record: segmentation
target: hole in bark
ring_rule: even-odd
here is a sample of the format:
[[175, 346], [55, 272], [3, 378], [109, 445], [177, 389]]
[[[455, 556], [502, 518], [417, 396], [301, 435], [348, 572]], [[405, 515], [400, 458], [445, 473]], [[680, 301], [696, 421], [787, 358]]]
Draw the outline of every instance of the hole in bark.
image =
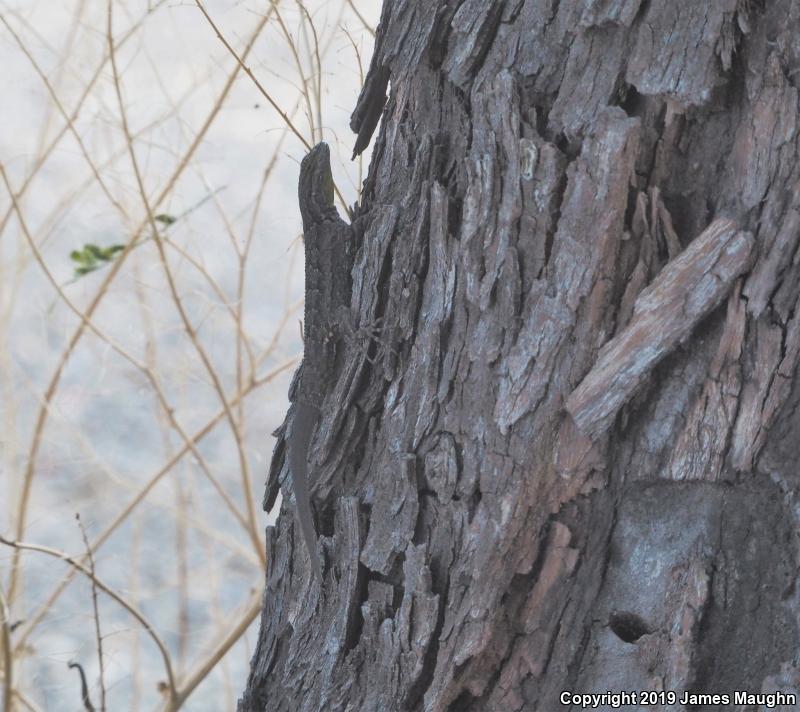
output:
[[714, 200], [710, 197], [706, 197], [705, 201], [706, 219], [710, 223], [716, 213], [716, 204]]
[[[349, 652], [356, 647], [360, 639], [364, 621], [362, 609], [361, 605], [353, 606], [352, 614], [347, 622], [346, 633], [344, 647], [345, 652]], [[356, 587], [359, 604], [364, 603], [368, 597], [368, 591], [369, 571], [363, 564], [359, 563]]]
[[480, 490], [476, 489], [472, 494], [469, 499], [468, 514], [468, 521], [471, 522], [482, 499], [482, 494]]
[[554, 197], [551, 203], [551, 220], [546, 233], [545, 240], [544, 261], [545, 265], [549, 265], [552, 252], [552, 247], [557, 230], [561, 215], [561, 207], [563, 203], [568, 184], [568, 179], [567, 172], [565, 169], [560, 176]]
[[554, 137], [554, 142], [556, 146], [569, 160], [573, 160], [580, 154], [582, 145], [580, 139], [574, 137], [570, 137], [563, 132], [561, 132]]
[[631, 117], [639, 115], [642, 105], [641, 96], [634, 86], [626, 83], [622, 82], [618, 90], [619, 101], [619, 105], [627, 115]]
[[448, 708], [448, 712], [467, 712], [470, 710], [474, 709], [474, 704], [476, 699], [469, 691], [464, 690]]
[[647, 624], [641, 617], [634, 613], [628, 612], [612, 613], [609, 619], [609, 626], [616, 636], [625, 642], [630, 643], [634, 643], [643, 636], [651, 632]]
[[711, 218], [707, 215], [707, 209], [715, 207], [713, 201], [698, 195], [668, 195], [662, 193], [661, 198], [672, 220], [673, 226], [678, 236], [695, 235], [699, 233], [695, 226], [706, 225]]
[[550, 108], [552, 104], [551, 103], [538, 105], [534, 103], [532, 107], [535, 114], [535, 119], [536, 129], [539, 135], [544, 138], [549, 137], [548, 128], [548, 121]]
[[[439, 581], [436, 572], [436, 566], [431, 570], [432, 578], [432, 591], [440, 593], [440, 599], [438, 607], [436, 624], [428, 646], [423, 655], [421, 672], [417, 680], [409, 690], [404, 703], [403, 709], [416, 709], [420, 707], [420, 703], [425, 693], [433, 682], [440, 641], [440, 637], [443, 627], [445, 616], [445, 612], [448, 608], [448, 580]], [[399, 610], [399, 604], [395, 610]]]
[[416, 545], [422, 545], [428, 541], [429, 533], [432, 524], [436, 518], [438, 496], [434, 490], [420, 488], [418, 491], [418, 497], [419, 507], [414, 532], [412, 536], [412, 543]]
[[334, 533], [334, 513], [333, 509], [328, 507], [324, 508], [314, 506], [313, 508], [317, 515], [316, 519], [319, 530], [319, 534], [322, 536], [331, 537]]
[[628, 193], [628, 197], [624, 221], [624, 225], [626, 229], [631, 228], [636, 208], [637, 199], [639, 191], [636, 187], [630, 186]]
[[459, 235], [461, 227], [461, 220], [463, 209], [463, 200], [459, 197], [449, 199], [448, 214], [448, 229], [449, 235]]

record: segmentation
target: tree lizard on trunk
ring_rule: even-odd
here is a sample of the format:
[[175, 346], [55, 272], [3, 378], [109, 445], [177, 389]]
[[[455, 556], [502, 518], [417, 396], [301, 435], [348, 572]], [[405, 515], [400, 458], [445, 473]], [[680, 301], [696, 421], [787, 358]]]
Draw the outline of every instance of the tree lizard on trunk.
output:
[[330, 152], [327, 143], [318, 143], [301, 162], [298, 194], [304, 234], [305, 259], [304, 351], [293, 400], [293, 414], [288, 434], [288, 462], [295, 494], [296, 510], [314, 574], [322, 581], [322, 569], [316, 546], [316, 529], [311, 505], [309, 471], [311, 441], [325, 398], [343, 357], [344, 346], [341, 331], [343, 314], [350, 305], [352, 284], [352, 228], [340, 216], [334, 205], [334, 186], [330, 163]]

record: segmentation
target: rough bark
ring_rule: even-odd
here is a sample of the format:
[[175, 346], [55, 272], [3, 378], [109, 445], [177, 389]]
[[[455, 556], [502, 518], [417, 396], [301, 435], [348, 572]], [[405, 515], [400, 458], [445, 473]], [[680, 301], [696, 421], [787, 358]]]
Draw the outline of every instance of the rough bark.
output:
[[[703, 693], [798, 691], [798, 586], [800, 343], [800, 161], [798, 157], [798, 84], [800, 80], [800, 1], [696, 0], [385, 0], [370, 72], [353, 118], [359, 149], [370, 139], [389, 84], [391, 89], [354, 226], [358, 245], [351, 306], [358, 326], [381, 325], [379, 342], [355, 343], [326, 399], [314, 444], [313, 498], [325, 561], [324, 584], [313, 579], [289, 498], [267, 536], [268, 568], [260, 637], [240, 710], [558, 710], [561, 691], [596, 692], [642, 689]], [[279, 447], [267, 486], [269, 502], [288, 483]]]

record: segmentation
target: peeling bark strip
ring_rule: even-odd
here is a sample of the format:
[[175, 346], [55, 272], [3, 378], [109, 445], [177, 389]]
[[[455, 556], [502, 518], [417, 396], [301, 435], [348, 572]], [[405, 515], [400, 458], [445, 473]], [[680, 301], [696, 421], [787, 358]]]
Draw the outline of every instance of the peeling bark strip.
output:
[[691, 332], [697, 323], [723, 301], [736, 279], [752, 265], [754, 241], [752, 234], [739, 231], [735, 223], [727, 219], [717, 219], [676, 258], [669, 262], [650, 286], [644, 290], [636, 301], [632, 318], [627, 327], [600, 350], [596, 364], [568, 398], [566, 408], [583, 434], [596, 438], [609, 428], [620, 409], [631, 397], [637, 387], [672, 349]]

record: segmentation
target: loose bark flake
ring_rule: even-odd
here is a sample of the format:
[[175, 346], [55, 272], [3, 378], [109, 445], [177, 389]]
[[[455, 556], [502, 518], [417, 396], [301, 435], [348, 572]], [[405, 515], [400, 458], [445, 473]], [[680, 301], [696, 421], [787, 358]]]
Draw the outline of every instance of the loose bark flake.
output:
[[727, 219], [718, 219], [691, 243], [687, 250], [668, 264], [649, 287], [642, 292], [636, 302], [632, 319], [622, 332], [606, 345], [599, 353], [594, 367], [568, 398], [565, 407], [583, 433], [596, 437], [606, 430], [621, 407], [627, 402], [638, 385], [677, 344], [688, 336], [699, 321], [720, 304], [727, 295], [735, 279], [751, 266], [754, 242], [751, 234], [739, 231], [735, 223]]

